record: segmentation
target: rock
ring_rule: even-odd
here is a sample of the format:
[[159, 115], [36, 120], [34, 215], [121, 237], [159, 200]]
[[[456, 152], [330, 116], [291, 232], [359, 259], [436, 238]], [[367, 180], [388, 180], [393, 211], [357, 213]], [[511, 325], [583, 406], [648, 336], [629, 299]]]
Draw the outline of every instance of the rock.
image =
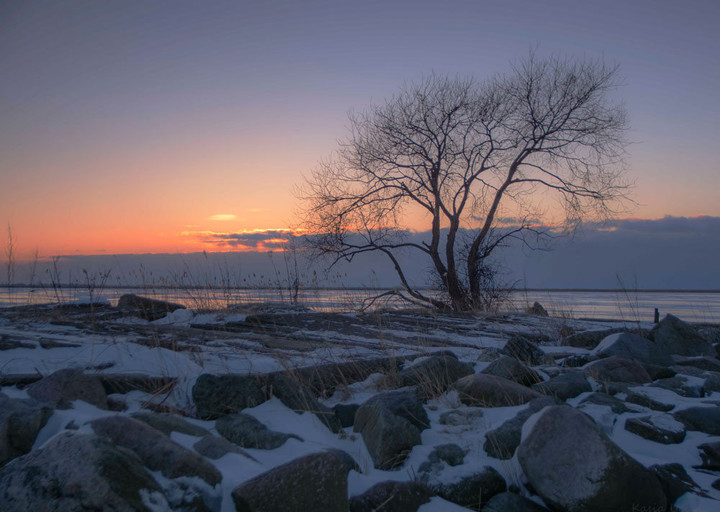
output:
[[430, 490], [425, 486], [413, 481], [405, 482], [386, 481], [377, 484], [361, 495], [352, 497], [349, 503], [349, 512], [372, 512], [384, 510], [395, 512], [416, 512], [421, 505], [430, 501], [432, 495]]
[[442, 354], [428, 357], [399, 372], [398, 377], [403, 386], [417, 386], [423, 398], [430, 398], [438, 396], [446, 391], [456, 380], [475, 372], [472, 364], [459, 362], [454, 355]]
[[345, 428], [353, 426], [355, 418], [355, 414], [360, 406], [359, 404], [336, 404], [332, 409], [342, 428]]
[[626, 396], [625, 400], [627, 403], [631, 403], [645, 407], [654, 410], [665, 412], [672, 410], [675, 406], [675, 405], [672, 401], [664, 402], [658, 400], [647, 394], [644, 390], [646, 388], [634, 388], [626, 390]]
[[565, 368], [578, 368], [584, 366], [589, 363], [597, 360], [597, 357], [590, 353], [586, 354], [572, 354], [565, 357], [560, 360], [560, 365]]
[[669, 313], [663, 320], [652, 329], [649, 335], [650, 339], [668, 354], [677, 354], [685, 356], [700, 356], [707, 355], [711, 356], [715, 355], [715, 351], [712, 345], [700, 335], [696, 328], [674, 316]]
[[686, 431], [682, 423], [678, 422], [669, 415], [662, 413], [658, 413], [649, 416], [630, 418], [626, 420], [624, 429], [648, 440], [664, 444], [675, 444], [680, 443], [685, 439]]
[[681, 367], [691, 367], [703, 370], [715, 372], [720, 372], [720, 361], [714, 357], [704, 356], [689, 357], [675, 356], [674, 364]]
[[483, 348], [481, 354], [478, 356], [477, 361], [482, 362], [491, 362], [502, 356], [503, 354], [500, 350], [494, 347], [486, 347], [488, 348]]
[[485, 466], [482, 470], [474, 474], [465, 477], [453, 483], [443, 483], [432, 486], [434, 492], [445, 500], [473, 510], [480, 510], [485, 503], [494, 496], [507, 490], [507, 485], [503, 477], [493, 468], [489, 466]]
[[693, 407], [673, 413], [673, 417], [685, 425], [687, 430], [698, 431], [713, 435], [720, 435], [720, 407]]
[[538, 392], [509, 380], [492, 375], [482, 374], [473, 374], [465, 377], [457, 381], [453, 386], [458, 392], [461, 402], [467, 405], [486, 407], [499, 407], [521, 405], [541, 396]]
[[577, 405], [580, 407], [587, 404], [597, 405], [610, 408], [613, 413], [620, 414], [632, 411], [624, 402], [606, 393], [600, 392], [593, 392], [586, 397]]
[[299, 413], [304, 412], [311, 412], [317, 416], [323, 424], [329, 428], [332, 432], [337, 433], [341, 430], [342, 426], [334, 411], [322, 404], [320, 404], [314, 394], [299, 381], [283, 374], [272, 375], [269, 384], [272, 394], [278, 398], [289, 408]]
[[355, 417], [354, 432], [360, 432], [373, 461], [375, 467], [379, 469], [393, 469], [403, 464], [409, 453], [415, 445], [421, 444], [421, 431], [429, 427], [429, 420], [420, 400], [414, 391], [400, 390], [381, 393], [369, 399], [358, 410]]
[[534, 344], [523, 337], [517, 336], [513, 336], [506, 344], [501, 353], [514, 358], [529, 366], [536, 366], [552, 362], [552, 358]]
[[619, 382], [638, 383], [646, 383], [651, 381], [650, 376], [640, 363], [617, 356], [612, 356], [607, 358], [595, 361], [588, 364], [582, 368], [586, 377], [591, 377], [601, 383], [615, 383]]
[[570, 346], [578, 348], [593, 349], [604, 339], [610, 335], [615, 333], [622, 332], [622, 329], [608, 329], [604, 330], [596, 330], [584, 331], [567, 336], [561, 340], [561, 346]]
[[498, 459], [505, 460], [512, 458], [518, 446], [520, 445], [522, 428], [528, 418], [545, 407], [557, 404], [557, 401], [550, 397], [541, 397], [535, 399], [530, 402], [527, 408], [520, 412], [514, 417], [506, 421], [497, 428], [486, 433], [486, 440], [484, 444], [485, 451], [491, 456]]
[[9, 461], [30, 451], [37, 435], [52, 414], [53, 410], [31, 399], [11, 399], [0, 392], [0, 468]]
[[673, 504], [679, 497], [687, 492], [690, 492], [701, 495], [706, 495], [695, 481], [694, 482], [682, 465], [678, 463], [669, 463], [671, 464], [655, 465], [648, 468], [655, 473], [659, 479], [669, 503]]
[[177, 432], [193, 436], [200, 437], [206, 436], [210, 433], [205, 429], [189, 422], [176, 415], [165, 413], [139, 412], [132, 415], [132, 418], [141, 421], [146, 424], [168, 436], [173, 432]]
[[481, 373], [489, 375], [494, 375], [515, 382], [524, 386], [530, 386], [542, 381], [538, 374], [517, 359], [507, 356], [503, 356], [493, 362], [484, 369]]
[[667, 503], [660, 483], [656, 476], [615, 445], [595, 424], [592, 419], [581, 412], [568, 406], [554, 406], [544, 410], [526, 434], [518, 450], [518, 459], [532, 488], [552, 508], [560, 512], [580, 511], [589, 512], [601, 512], [613, 510], [632, 510], [634, 506], [648, 507], [652, 510], [665, 510]]
[[720, 373], [716, 372], [706, 372], [706, 376], [703, 384], [703, 389], [706, 394], [709, 394], [716, 391], [720, 391]]
[[641, 363], [655, 365], [663, 367], [671, 366], [674, 360], [660, 347], [651, 341], [635, 334], [624, 332], [612, 334], [603, 339], [591, 352], [598, 357], [604, 358], [614, 356], [618, 356], [628, 360], [634, 360]]
[[581, 372], [571, 371], [553, 378], [548, 381], [538, 383], [532, 386], [532, 389], [546, 395], [555, 397], [563, 401], [577, 396], [583, 393], [593, 391], [590, 385]]
[[199, 419], [215, 419], [224, 415], [237, 413], [245, 408], [257, 406], [267, 400], [268, 396], [263, 390], [264, 382], [258, 377], [250, 375], [239, 375], [229, 374], [217, 376], [203, 373], [197, 380], [192, 389], [192, 394]]
[[710, 443], [703, 444], [698, 447], [701, 451], [702, 464], [699, 468], [715, 471], [720, 471], [720, 442], [716, 442]]
[[340, 449], [335, 449], [331, 448], [324, 451], [333, 454], [339, 458], [344, 464], [348, 473], [351, 471], [355, 471], [358, 473], [362, 473], [361, 469], [358, 464], [352, 456], [348, 453]]
[[237, 512], [283, 512], [295, 510], [301, 511], [347, 512], [349, 507], [347, 495], [347, 473], [344, 463], [330, 451], [301, 457], [258, 476], [233, 489], [232, 496]]
[[126, 313], [130, 313], [134, 315], [149, 321], [157, 320], [178, 309], [185, 309], [185, 306], [173, 303], [139, 296], [132, 294], [125, 294], [120, 297], [118, 303], [118, 309]]
[[124, 512], [167, 510], [169, 506], [158, 485], [146, 470], [138, 457], [128, 450], [114, 446], [108, 439], [91, 435], [72, 433], [60, 433], [41, 448], [16, 459], [0, 470], [0, 491], [3, 512], [51, 511], [92, 511], [99, 512], [109, 510]]
[[434, 472], [441, 472], [445, 465], [454, 466], [463, 464], [466, 452], [458, 445], [451, 443], [436, 446], [428, 456], [428, 459], [419, 466], [418, 471], [419, 474]]
[[255, 461], [257, 460], [247, 452], [238, 446], [222, 437], [216, 437], [208, 434], [194, 444], [193, 447], [197, 452], [206, 457], [215, 460], [219, 459], [229, 453], [233, 453], [241, 455]]
[[550, 512], [546, 508], [520, 495], [509, 492], [503, 492], [492, 497], [482, 509], [482, 512]]
[[472, 409], [468, 410], [453, 410], [442, 413], [439, 418], [439, 423], [443, 425], [450, 425], [454, 426], [467, 425], [471, 425], [477, 418], [481, 418], [484, 414], [482, 409]]
[[704, 387], [705, 381], [701, 379], [697, 378], [680, 375], [671, 378], [659, 379], [652, 383], [650, 387], [655, 387], [669, 390], [682, 396], [692, 398], [700, 398], [704, 396]]
[[55, 372], [37, 382], [30, 385], [27, 389], [29, 396], [40, 402], [47, 403], [59, 409], [69, 409], [73, 400], [81, 400], [103, 409], [107, 409], [107, 396], [100, 380], [97, 376], [86, 375], [80, 369], [63, 369]]
[[143, 461], [144, 465], [153, 471], [159, 471], [168, 478], [189, 477], [199, 477], [212, 486], [216, 485], [222, 480], [222, 476], [214, 466], [194, 452], [176, 443], [163, 433], [138, 420], [121, 416], [108, 416], [89, 422], [95, 434], [111, 439], [116, 446], [120, 446], [133, 452]]
[[251, 448], [267, 450], [275, 449], [281, 446], [289, 439], [293, 438], [302, 441], [300, 437], [294, 434], [283, 433], [270, 430], [258, 420], [252, 416], [241, 413], [231, 415], [222, 417], [216, 420], [216, 429], [223, 437], [236, 444], [244, 448]]
[[151, 376], [142, 374], [102, 374], [98, 376], [107, 394], [125, 394], [131, 391], [136, 390], [151, 394], [167, 392], [176, 382], [176, 378]]
[[534, 302], [532, 306], [526, 309], [526, 314], [531, 315], [545, 317], [549, 317], [547, 310], [538, 302]]

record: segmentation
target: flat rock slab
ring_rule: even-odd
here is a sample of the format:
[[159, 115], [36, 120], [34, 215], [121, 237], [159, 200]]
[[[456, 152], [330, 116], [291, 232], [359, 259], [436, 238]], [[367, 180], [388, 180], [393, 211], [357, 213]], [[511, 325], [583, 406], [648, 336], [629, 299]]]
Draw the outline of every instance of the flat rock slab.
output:
[[27, 390], [29, 396], [40, 402], [47, 403], [57, 408], [68, 409], [74, 400], [81, 400], [103, 409], [107, 409], [107, 395], [99, 377], [94, 375], [88, 375], [77, 369], [61, 369], [30, 385]]
[[598, 360], [587, 364], [582, 368], [586, 377], [591, 377], [602, 384], [623, 382], [626, 383], [647, 383], [652, 380], [650, 376], [643, 366], [638, 362], [617, 356], [612, 356], [607, 358]]
[[275, 449], [281, 446], [288, 440], [293, 438], [302, 441], [300, 437], [294, 434], [290, 434], [273, 431], [269, 429], [257, 419], [252, 416], [241, 413], [225, 416], [216, 421], [216, 430], [226, 439], [244, 448], [251, 448], [267, 450]]
[[625, 425], [625, 429], [648, 440], [664, 444], [675, 444], [680, 443], [684, 440], [686, 433], [684, 425], [667, 414], [660, 413], [647, 416], [627, 419]]

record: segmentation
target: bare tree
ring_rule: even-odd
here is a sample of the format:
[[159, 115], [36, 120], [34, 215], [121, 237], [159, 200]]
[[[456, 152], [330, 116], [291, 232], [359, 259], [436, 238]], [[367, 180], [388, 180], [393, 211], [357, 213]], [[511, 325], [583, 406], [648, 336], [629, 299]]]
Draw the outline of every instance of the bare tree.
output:
[[[307, 179], [300, 194], [305, 204], [304, 214], [314, 247], [333, 257], [333, 263], [370, 252], [382, 252], [394, 267], [404, 288], [398, 294], [408, 300], [462, 311], [485, 308], [483, 284], [487, 282], [488, 257], [511, 238], [521, 237], [546, 217], [552, 200], [565, 206], [561, 224], [569, 228], [584, 218], [610, 217], [625, 198], [629, 185], [624, 178], [622, 160], [625, 147], [626, 114], [623, 106], [612, 101], [609, 94], [617, 85], [617, 69], [596, 60], [570, 60], [558, 56], [542, 59], [533, 52], [510, 72], [483, 82], [434, 75], [406, 87], [384, 104], [350, 116], [351, 133], [331, 159], [321, 164]], [[448, 303], [428, 296], [411, 284], [398, 259], [399, 251], [413, 251], [425, 257], [447, 293]], [[408, 236], [407, 219], [412, 214], [428, 219], [428, 237], [420, 242]], [[518, 220], [508, 227], [503, 217], [509, 214]]]

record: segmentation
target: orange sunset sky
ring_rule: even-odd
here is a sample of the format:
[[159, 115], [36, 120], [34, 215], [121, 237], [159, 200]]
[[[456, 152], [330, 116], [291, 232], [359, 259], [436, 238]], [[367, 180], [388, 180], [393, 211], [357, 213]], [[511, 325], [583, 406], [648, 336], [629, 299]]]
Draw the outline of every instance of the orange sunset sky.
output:
[[[653, 219], [665, 216], [720, 216], [720, 161], [717, 157], [720, 138], [720, 44], [715, 25], [720, 16], [720, 4], [713, 2], [601, 2], [591, 6], [569, 1], [451, 2], [294, 2], [61, 2], [4, 2], [0, 7], [0, 223], [11, 226], [18, 260], [30, 258], [36, 249], [42, 259], [52, 255], [183, 252], [229, 249], [208, 239], [208, 234], [291, 229], [298, 225], [293, 187], [347, 135], [347, 111], [360, 110], [391, 96], [402, 84], [432, 71], [483, 78], [508, 69], [508, 63], [538, 44], [541, 53], [562, 52], [572, 56], [600, 57], [620, 65], [625, 84], [617, 93], [627, 105], [631, 125], [628, 176], [636, 181], [634, 218]], [[266, 250], [265, 245], [236, 246], [235, 250]], [[425, 229], [422, 219], [413, 219], [410, 228]]]

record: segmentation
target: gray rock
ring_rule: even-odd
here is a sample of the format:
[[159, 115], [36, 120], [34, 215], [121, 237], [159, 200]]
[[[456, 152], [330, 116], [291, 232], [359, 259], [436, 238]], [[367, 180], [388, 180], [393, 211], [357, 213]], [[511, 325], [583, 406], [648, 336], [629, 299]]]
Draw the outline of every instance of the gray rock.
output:
[[544, 410], [518, 449], [518, 459], [531, 486], [549, 506], [561, 512], [579, 511], [590, 512], [603, 512], [613, 510], [632, 510], [633, 505], [647, 507], [653, 510], [665, 510], [667, 503], [662, 487], [656, 476], [615, 445], [596, 425], [593, 420], [581, 412], [568, 406], [556, 406]]
[[165, 413], [141, 412], [132, 415], [132, 418], [143, 422], [168, 436], [173, 432], [177, 432], [198, 437], [202, 437], [210, 434], [207, 430], [191, 423], [176, 415]]
[[521, 441], [521, 434], [522, 428], [528, 418], [545, 407], [557, 404], [556, 400], [550, 397], [542, 397], [534, 399], [530, 402], [527, 408], [521, 411], [514, 417], [506, 421], [496, 429], [487, 432], [484, 447], [485, 451], [491, 456], [498, 459], [505, 460], [512, 458]]
[[355, 415], [360, 406], [359, 404], [336, 404], [332, 409], [342, 428], [345, 428], [353, 426], [355, 418]]
[[347, 473], [345, 465], [337, 456], [329, 452], [305, 456], [273, 469], [238, 486], [231, 492], [237, 512], [284, 512], [293, 510], [302, 511], [347, 512], [349, 507], [347, 493]]
[[715, 372], [720, 372], [720, 361], [714, 357], [704, 356], [689, 357], [675, 356], [674, 364], [681, 367], [691, 367], [703, 370]]
[[416, 482], [405, 482], [386, 481], [377, 484], [361, 495], [352, 497], [349, 503], [349, 512], [372, 512], [385, 510], [395, 512], [416, 512], [421, 505], [430, 501], [432, 495], [430, 490], [425, 486]]
[[585, 331], [573, 334], [562, 339], [560, 344], [563, 346], [570, 346], [578, 348], [593, 349], [604, 339], [608, 336], [615, 333], [621, 332], [624, 330], [615, 328], [616, 329], [596, 330]]
[[692, 398], [700, 398], [704, 396], [704, 381], [698, 381], [681, 375], [677, 375], [671, 378], [659, 379], [652, 383], [650, 387], [656, 387], [672, 391], [682, 396]]
[[30, 399], [13, 400], [0, 392], [0, 468], [9, 461], [30, 451], [37, 435], [52, 414], [54, 410]]
[[641, 363], [662, 366], [672, 366], [673, 360], [667, 352], [651, 341], [635, 334], [625, 332], [612, 334], [603, 339], [592, 351], [594, 355], [603, 358], [613, 356], [618, 356], [630, 360], [634, 360]]
[[503, 355], [502, 351], [494, 347], [483, 348], [480, 355], [478, 356], [477, 361], [482, 362], [491, 362], [495, 360]]
[[530, 341], [522, 337], [516, 336], [510, 339], [501, 351], [501, 353], [514, 358], [530, 366], [536, 366], [552, 362], [552, 358]]
[[632, 411], [624, 402], [606, 393], [600, 392], [593, 392], [586, 397], [578, 404], [580, 408], [585, 404], [590, 404], [602, 406], [610, 408], [614, 414], [620, 414]]
[[147, 393], [154, 394], [166, 393], [175, 383], [177, 379], [170, 377], [163, 377], [146, 375], [141, 373], [125, 373], [121, 374], [102, 374], [98, 375], [107, 394], [125, 394], [134, 390], [138, 390]]
[[553, 378], [548, 381], [538, 383], [532, 386], [532, 389], [546, 395], [555, 397], [563, 401], [577, 396], [585, 392], [593, 391], [591, 386], [582, 373], [575, 371], [570, 371]]
[[415, 445], [421, 444], [421, 431], [429, 427], [429, 420], [420, 400], [414, 391], [400, 390], [386, 392], [376, 395], [363, 404], [358, 410], [355, 418], [354, 431], [361, 433], [367, 448], [373, 460], [374, 466], [379, 469], [393, 469], [403, 464], [409, 453]]
[[109, 416], [89, 422], [96, 435], [107, 437], [112, 440], [114, 444], [132, 451], [142, 460], [145, 466], [154, 471], [159, 471], [168, 478], [176, 478], [185, 476], [201, 478], [213, 487], [222, 480], [222, 476], [214, 466], [192, 451], [176, 443], [163, 433], [138, 420], [121, 416]]
[[466, 410], [453, 410], [442, 413], [439, 418], [439, 423], [443, 425], [450, 425], [455, 426], [466, 425], [470, 425], [478, 418], [483, 417], [484, 413], [482, 409], [470, 409]]
[[509, 492], [503, 492], [492, 497], [482, 509], [482, 512], [550, 512], [546, 508], [520, 495]]
[[107, 408], [107, 395], [98, 376], [85, 375], [81, 369], [61, 369], [35, 383], [31, 384], [27, 389], [29, 396], [40, 402], [50, 404], [54, 407], [62, 409], [69, 409], [73, 400], [81, 400], [103, 409]]
[[701, 451], [702, 464], [699, 468], [715, 471], [720, 471], [720, 442], [716, 442], [712, 443], [703, 444], [698, 447]]
[[548, 317], [549, 316], [547, 310], [538, 302], [534, 302], [532, 306], [531, 306], [526, 309], [526, 314], [531, 315], [537, 316]]
[[358, 473], [363, 473], [359, 465], [351, 455], [345, 451], [340, 449], [331, 449], [326, 449], [326, 452], [331, 453], [338, 457], [344, 464], [348, 473], [351, 471], [355, 471]]
[[635, 390], [629, 388], [626, 392], [625, 402], [631, 403], [645, 407], [653, 410], [665, 412], [671, 411], [675, 407], [675, 403], [668, 403], [660, 401], [650, 396], [642, 391], [642, 388], [635, 388]]
[[480, 510], [485, 503], [494, 496], [507, 490], [507, 485], [503, 477], [493, 468], [489, 466], [485, 466], [480, 472], [464, 477], [458, 481], [453, 483], [443, 483], [432, 486], [433, 491], [442, 498], [453, 503], [475, 510]]
[[685, 439], [686, 431], [682, 423], [675, 420], [669, 415], [662, 413], [658, 413], [649, 416], [630, 418], [625, 421], [625, 430], [629, 431], [646, 439], [663, 444], [675, 444], [680, 443]]
[[720, 435], [720, 407], [693, 407], [672, 413], [674, 418], [684, 424], [687, 430], [698, 431], [713, 435]]
[[185, 306], [173, 303], [139, 296], [132, 294], [125, 294], [120, 297], [117, 308], [124, 312], [129, 313], [149, 321], [152, 321], [161, 318], [178, 309], [185, 309]]
[[669, 314], [658, 324], [651, 331], [648, 337], [667, 353], [689, 356], [715, 355], [715, 351], [712, 345], [691, 325], [674, 316]]
[[399, 372], [398, 377], [403, 386], [417, 386], [423, 398], [430, 398], [438, 396], [446, 391], [454, 382], [463, 377], [475, 372], [472, 364], [459, 362], [454, 355], [446, 354], [440, 354], [431, 356]]
[[241, 455], [255, 461], [256, 459], [247, 452], [238, 446], [222, 437], [217, 437], [210, 435], [206, 435], [194, 444], [193, 447], [197, 452], [206, 457], [211, 459], [216, 460], [230, 453], [233, 453]]
[[706, 372], [706, 376], [703, 385], [703, 389], [706, 394], [716, 391], [720, 391], [720, 372]]
[[418, 474], [434, 472], [440, 473], [445, 466], [455, 466], [463, 464], [466, 452], [458, 445], [452, 443], [436, 446], [428, 456], [427, 460], [420, 465], [418, 469]]
[[169, 508], [159, 486], [146, 470], [138, 457], [130, 451], [113, 445], [108, 439], [90, 435], [71, 433], [61, 433], [48, 442], [44, 447], [16, 459], [0, 470], [0, 491], [3, 512], [51, 511], [77, 511], [100, 512], [110, 510], [120, 512], [152, 511]]
[[319, 403], [313, 393], [298, 380], [283, 374], [272, 375], [269, 384], [272, 394], [277, 397], [289, 408], [299, 413], [306, 412], [313, 412], [333, 433], [338, 433], [342, 427], [340, 422], [333, 410]]
[[524, 386], [531, 386], [543, 380], [537, 373], [515, 358], [507, 356], [503, 356], [493, 362], [484, 369], [481, 373], [489, 375], [494, 375], [515, 382]]
[[678, 463], [669, 463], [671, 464], [655, 465], [648, 468], [656, 474], [660, 481], [666, 496], [669, 504], [673, 504], [678, 498], [687, 492], [707, 496], [700, 487], [689, 475], [683, 466]]
[[300, 437], [294, 434], [283, 433], [270, 430], [258, 420], [252, 416], [241, 413], [231, 415], [222, 417], [216, 420], [216, 429], [223, 437], [236, 444], [244, 448], [251, 448], [269, 450], [275, 449], [281, 446], [289, 439], [293, 438], [302, 441]]
[[521, 405], [541, 396], [538, 392], [509, 380], [496, 376], [484, 374], [475, 374], [464, 377], [455, 383], [454, 387], [458, 392], [461, 402], [469, 406], [498, 407]]
[[199, 419], [215, 419], [228, 414], [233, 414], [249, 407], [257, 406], [269, 398], [263, 389], [264, 383], [259, 377], [250, 375], [238, 375], [230, 374], [217, 376], [203, 373], [197, 380], [192, 389], [192, 394]]
[[626, 382], [631, 383], [646, 383], [651, 381], [650, 376], [640, 363], [617, 356], [612, 356], [607, 358], [595, 361], [588, 364], [582, 368], [586, 377], [591, 377], [597, 381], [604, 384], [609, 383]]

